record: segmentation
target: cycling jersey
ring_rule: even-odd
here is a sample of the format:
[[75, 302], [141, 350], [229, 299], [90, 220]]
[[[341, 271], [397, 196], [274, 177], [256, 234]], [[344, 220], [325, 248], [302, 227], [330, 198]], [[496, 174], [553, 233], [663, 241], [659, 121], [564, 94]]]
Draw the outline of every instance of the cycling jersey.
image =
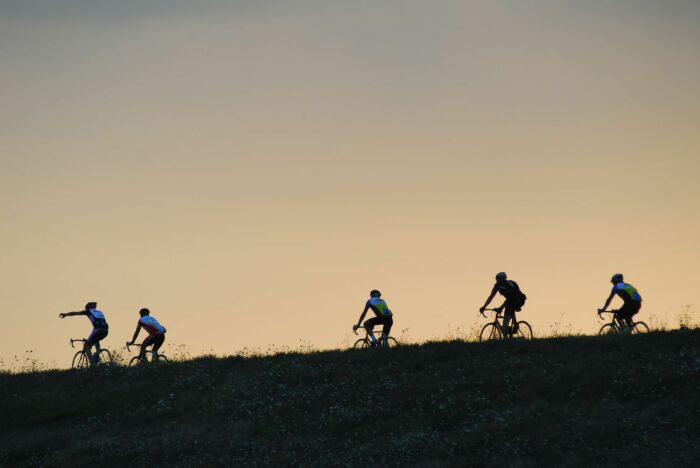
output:
[[623, 282], [619, 282], [613, 286], [611, 294], [617, 294], [626, 304], [629, 302], [641, 302], [642, 298], [636, 289], [631, 285]]
[[165, 333], [166, 329], [153, 317], [148, 315], [140, 318], [139, 323], [150, 335], [161, 334]]
[[392, 316], [392, 313], [383, 299], [377, 297], [373, 297], [368, 300], [366, 306], [372, 309], [376, 316]]
[[96, 309], [87, 309], [85, 312], [87, 317], [91, 322], [95, 330], [96, 329], [108, 329], [108, 325], [104, 313]]
[[497, 282], [492, 289], [492, 294], [499, 293], [510, 303], [524, 303], [526, 297], [520, 290], [519, 286], [515, 281], [509, 280], [505, 280], [507, 281]]

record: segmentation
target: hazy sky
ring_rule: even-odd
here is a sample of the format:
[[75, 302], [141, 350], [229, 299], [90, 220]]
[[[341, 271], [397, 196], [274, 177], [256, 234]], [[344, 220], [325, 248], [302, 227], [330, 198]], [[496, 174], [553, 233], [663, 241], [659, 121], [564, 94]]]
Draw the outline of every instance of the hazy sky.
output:
[[344, 346], [371, 288], [380, 288], [395, 314], [395, 335], [406, 329], [411, 339], [446, 336], [450, 329], [484, 324], [477, 315], [498, 271], [506, 271], [529, 296], [523, 317], [542, 335], [559, 319], [589, 333], [598, 328], [595, 311], [608, 295], [610, 274], [621, 271], [645, 298], [641, 316], [674, 319], [683, 304], [698, 304], [700, 165], [700, 3], [696, 1], [277, 1], [116, 1], [0, 1], [0, 315], [0, 360], [31, 348], [41, 360], [69, 363], [68, 338], [85, 336], [91, 328], [83, 317], [58, 320], [57, 314], [97, 300], [112, 326], [105, 346], [115, 349], [130, 338], [143, 305], [169, 329], [167, 340], [200, 351], [233, 352], [244, 347], [312, 343], [319, 347]]

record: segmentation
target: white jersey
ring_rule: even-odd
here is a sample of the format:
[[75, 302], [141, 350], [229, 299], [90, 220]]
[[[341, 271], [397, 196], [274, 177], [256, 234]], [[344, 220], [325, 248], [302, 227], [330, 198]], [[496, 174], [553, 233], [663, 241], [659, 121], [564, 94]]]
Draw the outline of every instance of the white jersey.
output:
[[161, 325], [154, 317], [147, 315], [140, 318], [139, 323], [150, 335], [158, 334], [162, 334], [166, 332], [166, 328]]

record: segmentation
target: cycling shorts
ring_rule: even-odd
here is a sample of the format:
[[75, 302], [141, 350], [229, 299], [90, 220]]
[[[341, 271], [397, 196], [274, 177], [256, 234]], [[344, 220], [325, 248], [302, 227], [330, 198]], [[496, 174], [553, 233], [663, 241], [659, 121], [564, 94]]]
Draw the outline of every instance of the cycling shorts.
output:
[[89, 336], [86, 341], [86, 345], [92, 346], [99, 342], [107, 337], [108, 333], [108, 329], [104, 328], [95, 328]]
[[392, 316], [386, 316], [382, 315], [380, 316], [376, 316], [372, 318], [365, 321], [364, 324], [365, 328], [371, 329], [378, 325], [383, 325], [382, 333], [389, 335], [393, 324], [393, 320]]
[[641, 307], [641, 301], [629, 301], [624, 304], [617, 312], [618, 317], [624, 320], [631, 320], [634, 315], [638, 313]]
[[504, 309], [504, 314], [508, 315], [512, 315], [516, 312], [521, 311], [524, 304], [524, 302], [507, 300], [503, 305]]
[[157, 352], [160, 348], [164, 342], [165, 336], [163, 333], [157, 333], [148, 336], [142, 343], [142, 350], [152, 344], [153, 346], [152, 351]]

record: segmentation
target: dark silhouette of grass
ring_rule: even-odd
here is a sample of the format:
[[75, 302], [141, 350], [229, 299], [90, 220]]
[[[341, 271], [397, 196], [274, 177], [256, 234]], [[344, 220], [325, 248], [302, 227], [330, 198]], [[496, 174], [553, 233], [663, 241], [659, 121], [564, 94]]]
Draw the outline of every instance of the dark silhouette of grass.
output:
[[519, 342], [469, 343], [458, 341], [429, 343], [393, 349], [280, 354], [260, 357], [202, 358], [150, 368], [114, 368], [79, 371], [53, 371], [0, 375], [0, 466], [152, 465], [157, 466], [364, 466], [370, 465], [437, 466], [699, 466], [700, 448], [700, 329], [623, 337], [568, 337]]

